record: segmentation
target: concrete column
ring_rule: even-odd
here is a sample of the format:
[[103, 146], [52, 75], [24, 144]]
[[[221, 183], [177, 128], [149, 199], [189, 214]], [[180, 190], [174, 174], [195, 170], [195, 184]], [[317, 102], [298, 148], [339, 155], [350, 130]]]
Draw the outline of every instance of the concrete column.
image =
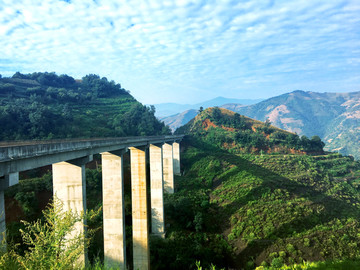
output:
[[164, 213], [163, 190], [163, 159], [162, 150], [161, 146], [150, 145], [149, 153], [150, 159], [150, 183], [151, 205], [151, 232], [154, 234], [164, 238], [165, 234], [164, 225]]
[[126, 270], [126, 252], [125, 229], [124, 198], [124, 188], [123, 165], [123, 154], [125, 150], [122, 151], [101, 153], [102, 159], [102, 170], [103, 202], [103, 224], [104, 246], [104, 261], [106, 269], [107, 268], [121, 269]]
[[4, 190], [0, 190], [0, 252], [5, 252], [6, 250], [6, 230], [5, 213], [5, 205], [4, 194]]
[[4, 191], [9, 187], [19, 183], [19, 174], [20, 173], [16, 172], [15, 173], [11, 173], [8, 175], [6, 175], [2, 178], [0, 178], [0, 251], [1, 251], [5, 252], [7, 248], [6, 239], [6, 221], [5, 208], [5, 204]]
[[132, 203], [132, 215], [133, 237], [133, 259], [134, 269], [144, 270], [145, 269], [150, 269], [149, 248], [147, 207], [146, 171], [146, 159], [145, 150], [143, 147], [142, 149], [131, 147], [130, 150], [131, 174]]
[[170, 193], [174, 193], [174, 181], [173, 162], [173, 149], [171, 144], [169, 144], [165, 143], [162, 148], [163, 150], [163, 170], [164, 184], [164, 188], [165, 192]]
[[[85, 169], [85, 163], [92, 161], [92, 156], [82, 158], [65, 162], [56, 163], [52, 165], [53, 177], [53, 193], [59, 200], [63, 202], [63, 211], [71, 211], [79, 215], [83, 215], [86, 210], [86, 192]], [[81, 222], [77, 222], [75, 225], [75, 229], [73, 232], [74, 235], [78, 235], [80, 233], [85, 233], [85, 219]], [[85, 249], [84, 248], [84, 252], [79, 258], [79, 262], [84, 265], [86, 261], [87, 257]], [[71, 237], [72, 233], [68, 236]]]
[[173, 151], [174, 169], [174, 174], [177, 175], [181, 175], [180, 168], [180, 144], [178, 142], [174, 142], [172, 145], [173, 147]]

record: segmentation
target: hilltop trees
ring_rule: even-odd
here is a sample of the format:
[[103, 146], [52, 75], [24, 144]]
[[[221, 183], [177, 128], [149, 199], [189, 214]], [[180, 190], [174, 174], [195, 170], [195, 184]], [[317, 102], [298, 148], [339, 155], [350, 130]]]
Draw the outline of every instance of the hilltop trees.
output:
[[323, 153], [324, 144], [318, 136], [314, 136], [310, 139], [305, 136], [299, 137], [298, 135], [273, 127], [269, 121], [262, 122], [254, 120], [228, 110], [216, 107], [207, 109], [193, 121], [176, 131], [176, 133], [191, 133], [202, 136], [203, 140], [217, 146], [227, 149], [231, 148], [233, 151], [258, 152], [264, 151], [287, 152], [294, 150], [309, 153]]
[[125, 94], [127, 93], [125, 89], [121, 88], [121, 84], [116, 84], [113, 80], [109, 82], [106, 77], [100, 78], [100, 76], [93, 74], [89, 74], [82, 78], [82, 89], [86, 91], [91, 93], [93, 97], [98, 97], [100, 98], [105, 97], [109, 97], [121, 94]]
[[156, 117], [154, 116], [155, 110], [154, 106], [147, 107], [140, 104], [141, 103], [135, 103], [125, 114], [121, 115], [121, 114], [115, 117], [113, 123], [113, 127], [117, 130], [129, 136], [142, 135], [148, 135], [169, 134], [171, 133], [170, 129], [162, 122], [157, 121]]
[[155, 108], [143, 106], [132, 97], [127, 90], [123, 89], [121, 85], [107, 79], [94, 74], [85, 75], [81, 80], [76, 81], [71, 76], [45, 72], [36, 72], [29, 74], [22, 74], [18, 71], [10, 78], [0, 78], [0, 85], [0, 139], [4, 140], [25, 139], [45, 139], [56, 138], [97, 137], [150, 135], [169, 134], [170, 130], [154, 116]]

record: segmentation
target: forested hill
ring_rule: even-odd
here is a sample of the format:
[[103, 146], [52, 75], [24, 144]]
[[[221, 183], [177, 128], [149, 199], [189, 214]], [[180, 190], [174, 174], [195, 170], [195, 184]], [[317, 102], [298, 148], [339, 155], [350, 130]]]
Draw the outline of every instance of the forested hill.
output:
[[294, 269], [359, 269], [360, 263], [360, 163], [352, 158], [336, 153], [321, 153], [323, 144], [318, 137], [308, 138], [278, 129], [266, 123], [257, 121], [223, 109], [211, 108], [202, 112], [188, 124], [177, 131], [188, 133], [182, 142], [182, 156], [183, 176], [176, 179], [175, 193], [167, 197], [165, 208], [168, 225], [167, 238], [163, 245], [157, 244], [153, 257], [170, 267], [157, 269], [178, 269], [195, 261], [200, 261], [204, 267], [209, 267], [211, 263], [227, 269]]
[[300, 137], [293, 133], [282, 130], [271, 125], [268, 121], [262, 122], [252, 119], [222, 108], [215, 107], [209, 108], [203, 111], [187, 124], [176, 131], [176, 133], [184, 133], [199, 136], [205, 141], [227, 150], [229, 149], [234, 152], [270, 153], [276, 152], [285, 153], [302, 153], [323, 154], [323, 150], [324, 144], [318, 136], [314, 136], [310, 139], [304, 135]]
[[18, 72], [11, 77], [5, 78], [0, 77], [0, 140], [46, 139], [61, 138], [78, 138], [124, 136], [149, 135], [170, 134], [170, 129], [154, 117], [155, 110], [153, 106], [147, 107], [140, 103], [118, 84], [105, 78], [93, 74], [87, 75], [80, 80], [76, 80], [68, 75], [58, 75], [54, 73], [46, 73], [37, 72], [30, 74], [22, 74]]

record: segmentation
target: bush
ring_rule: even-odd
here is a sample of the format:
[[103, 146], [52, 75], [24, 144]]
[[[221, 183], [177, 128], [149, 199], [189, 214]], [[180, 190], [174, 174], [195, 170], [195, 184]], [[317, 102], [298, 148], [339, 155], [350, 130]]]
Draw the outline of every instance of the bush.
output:
[[276, 268], [280, 268], [283, 264], [283, 261], [281, 257], [276, 257], [278, 258], [274, 258], [271, 263], [271, 266]]
[[41, 220], [31, 223], [22, 220], [25, 230], [20, 230], [23, 241], [28, 248], [24, 255], [19, 255], [13, 250], [1, 256], [0, 261], [0, 269], [72, 269], [81, 268], [81, 263], [79, 259], [88, 245], [89, 239], [84, 237], [84, 233], [77, 233], [76, 229], [77, 223], [82, 221], [82, 218], [72, 212], [64, 212], [60, 201], [56, 200], [47, 207], [43, 212], [45, 220], [43, 223]]

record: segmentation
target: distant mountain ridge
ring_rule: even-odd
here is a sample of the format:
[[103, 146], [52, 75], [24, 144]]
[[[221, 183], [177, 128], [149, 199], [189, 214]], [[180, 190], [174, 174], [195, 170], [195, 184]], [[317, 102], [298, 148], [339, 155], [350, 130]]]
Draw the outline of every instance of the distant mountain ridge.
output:
[[326, 150], [339, 152], [343, 154], [350, 154], [360, 160], [360, 92], [340, 93], [321, 93], [297, 90], [296, 91], [271, 98], [252, 105], [244, 106], [237, 106], [233, 104], [227, 104], [221, 107], [232, 110], [246, 116], [262, 121], [269, 119], [272, 124], [282, 129], [308, 136], [319, 135], [326, 143]]
[[263, 100], [264, 99], [240, 99], [220, 97], [194, 104], [186, 104], [170, 103], [166, 103], [154, 104], [156, 111], [156, 116], [163, 119], [165, 117], [174, 115], [191, 109], [198, 110], [201, 106], [205, 109], [209, 107], [220, 106], [224, 104], [233, 103], [248, 105], [254, 104]]
[[164, 122], [164, 124], [170, 127], [172, 131], [175, 131], [177, 128], [186, 124], [198, 114], [198, 110], [192, 109], [188, 110], [187, 110], [181, 113], [166, 117], [160, 117], [159, 120]]

